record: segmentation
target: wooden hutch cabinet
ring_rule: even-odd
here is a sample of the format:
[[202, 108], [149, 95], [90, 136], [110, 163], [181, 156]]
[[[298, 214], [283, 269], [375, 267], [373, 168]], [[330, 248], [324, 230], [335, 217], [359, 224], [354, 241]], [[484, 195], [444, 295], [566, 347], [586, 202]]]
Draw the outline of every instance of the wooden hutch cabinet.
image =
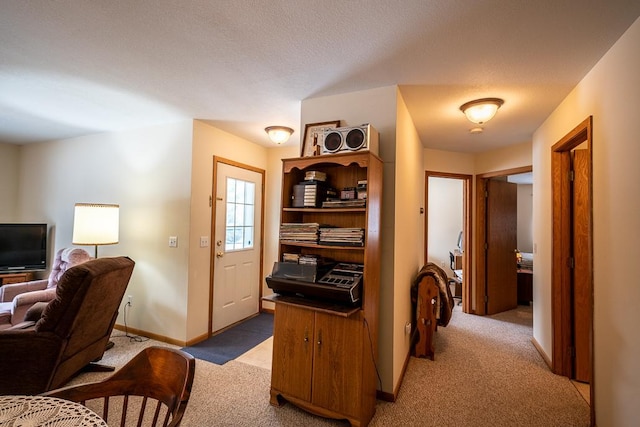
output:
[[[365, 230], [364, 246], [341, 246], [279, 241], [279, 256], [281, 261], [283, 253], [312, 254], [332, 259], [339, 262], [364, 264], [361, 300], [356, 306], [344, 305], [316, 299], [274, 294], [264, 298], [275, 303], [274, 333], [271, 392], [271, 403], [277, 406], [288, 401], [312, 413], [329, 418], [346, 419], [354, 426], [367, 426], [375, 412], [378, 377], [376, 371], [380, 275], [380, 244], [382, 177], [383, 164], [380, 158], [368, 151], [283, 160], [283, 181], [281, 215], [281, 223], [317, 223], [340, 227], [357, 227]], [[367, 180], [367, 199], [365, 207], [300, 208], [292, 207], [294, 186], [303, 181], [307, 171], [325, 172], [330, 185], [338, 190], [356, 186], [358, 181]]]

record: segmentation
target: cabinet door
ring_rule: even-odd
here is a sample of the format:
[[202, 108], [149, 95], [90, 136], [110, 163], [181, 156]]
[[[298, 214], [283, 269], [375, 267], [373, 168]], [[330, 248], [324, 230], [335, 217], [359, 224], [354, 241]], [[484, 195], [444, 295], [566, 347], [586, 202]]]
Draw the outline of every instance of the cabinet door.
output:
[[311, 400], [311, 386], [314, 326], [314, 313], [309, 310], [299, 308], [284, 304], [277, 304], [274, 319], [274, 333], [272, 371], [272, 388], [297, 398], [309, 401]]
[[321, 313], [316, 313], [315, 329], [313, 382], [312, 389], [312, 403], [325, 408], [354, 417], [359, 417], [362, 399], [362, 344], [363, 323], [358, 315], [347, 318]]

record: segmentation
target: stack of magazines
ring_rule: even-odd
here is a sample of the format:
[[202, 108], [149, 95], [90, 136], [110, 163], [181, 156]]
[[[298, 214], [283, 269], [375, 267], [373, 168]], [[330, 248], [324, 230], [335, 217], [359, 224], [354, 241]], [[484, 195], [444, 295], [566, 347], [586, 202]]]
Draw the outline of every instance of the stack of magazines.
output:
[[323, 245], [355, 246], [364, 246], [364, 228], [355, 228], [323, 227], [319, 229], [319, 243]]
[[318, 237], [319, 223], [283, 223], [280, 227], [279, 237], [281, 241], [314, 243], [317, 243]]
[[351, 199], [349, 200], [328, 200], [323, 202], [322, 205], [323, 208], [345, 208], [362, 207], [366, 207], [366, 199]]

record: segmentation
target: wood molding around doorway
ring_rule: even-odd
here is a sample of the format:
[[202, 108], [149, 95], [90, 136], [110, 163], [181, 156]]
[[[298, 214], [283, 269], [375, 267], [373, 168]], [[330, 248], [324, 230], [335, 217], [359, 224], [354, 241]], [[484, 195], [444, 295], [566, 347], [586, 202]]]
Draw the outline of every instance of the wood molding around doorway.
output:
[[472, 294], [473, 284], [471, 270], [471, 260], [473, 255], [471, 242], [472, 230], [471, 212], [472, 200], [472, 175], [454, 173], [431, 171], [426, 170], [425, 173], [425, 187], [424, 203], [425, 207], [424, 224], [424, 263], [426, 264], [428, 260], [428, 217], [429, 207], [428, 205], [429, 177], [458, 179], [463, 181], [463, 243], [465, 256], [463, 256], [463, 270], [462, 311], [466, 313], [474, 313], [472, 303]]
[[[571, 328], [571, 290], [570, 286], [571, 276], [571, 269], [567, 262], [571, 255], [571, 209], [570, 184], [567, 178], [571, 168], [570, 155], [571, 150], [586, 141], [589, 154], [590, 164], [592, 157], [592, 117], [590, 116], [551, 147], [552, 173], [553, 236], [552, 241], [553, 248], [552, 263], [552, 307], [553, 351], [552, 364], [555, 373], [570, 377], [572, 373], [572, 365], [570, 356], [572, 343]], [[589, 228], [591, 231], [591, 214], [589, 220]], [[593, 301], [589, 301], [592, 308]], [[593, 174], [590, 169], [589, 175]]]
[[595, 425], [595, 405], [593, 365], [593, 219], [592, 152], [593, 148], [592, 133], [592, 116], [591, 115], [551, 147], [552, 215], [552, 264], [551, 268], [552, 330], [553, 337], [552, 348], [552, 369], [554, 373], [572, 378], [575, 374], [575, 362], [574, 298], [574, 269], [571, 265], [579, 266], [573, 261], [576, 255], [573, 246], [573, 212], [572, 175], [572, 150], [586, 142], [588, 186], [586, 193], [587, 205], [582, 220], [587, 222], [581, 226], [586, 230], [587, 249], [581, 247], [582, 269], [581, 276], [587, 287], [585, 299], [588, 311], [588, 337], [591, 425]]
[[487, 238], [486, 234], [487, 224], [486, 218], [487, 206], [487, 200], [485, 196], [487, 189], [487, 180], [493, 178], [530, 172], [534, 169], [531, 165], [504, 170], [485, 173], [476, 175], [476, 218], [475, 222], [476, 232], [476, 239], [475, 243], [476, 249], [476, 287], [475, 300], [476, 314], [481, 315], [487, 314], [486, 305], [487, 286], [486, 277], [486, 258], [485, 245]]

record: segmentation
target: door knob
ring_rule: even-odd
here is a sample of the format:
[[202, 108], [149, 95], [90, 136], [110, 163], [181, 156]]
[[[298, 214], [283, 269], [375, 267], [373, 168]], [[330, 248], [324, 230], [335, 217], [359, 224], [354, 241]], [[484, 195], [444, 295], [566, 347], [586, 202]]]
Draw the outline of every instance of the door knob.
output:
[[216, 257], [218, 258], [222, 258], [224, 256], [224, 252], [220, 251], [216, 253]]

